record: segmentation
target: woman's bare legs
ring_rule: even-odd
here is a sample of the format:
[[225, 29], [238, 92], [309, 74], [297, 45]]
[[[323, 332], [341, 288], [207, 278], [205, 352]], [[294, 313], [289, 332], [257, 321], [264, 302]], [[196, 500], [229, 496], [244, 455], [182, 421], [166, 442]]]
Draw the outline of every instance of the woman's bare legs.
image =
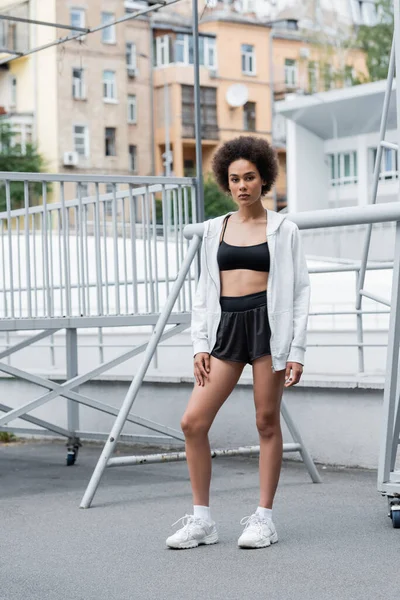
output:
[[245, 365], [241, 363], [221, 360], [211, 356], [209, 377], [204, 386], [195, 385], [185, 412], [181, 421], [181, 426], [185, 436], [186, 454], [192, 490], [194, 505], [209, 506], [209, 495], [211, 476], [211, 458], [208, 432], [218, 411], [234, 388], [240, 376]]
[[259, 472], [260, 484], [260, 497], [259, 506], [271, 509], [279, 480], [281, 468], [283, 451], [283, 442], [280, 421], [280, 409], [285, 377], [285, 370], [273, 372], [272, 367], [271, 356], [265, 356], [253, 361], [254, 400], [256, 411], [256, 421], [260, 442]]

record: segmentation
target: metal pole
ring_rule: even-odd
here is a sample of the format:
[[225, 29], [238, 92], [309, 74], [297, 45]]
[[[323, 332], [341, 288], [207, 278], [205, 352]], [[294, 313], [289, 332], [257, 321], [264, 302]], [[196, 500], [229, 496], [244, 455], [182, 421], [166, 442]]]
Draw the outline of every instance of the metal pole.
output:
[[132, 382], [97, 464], [80, 505], [81, 508], [89, 508], [103, 473], [111, 457], [118, 439], [134, 401], [138, 393], [144, 377], [158, 344], [185, 279], [197, 250], [201, 240], [198, 236], [194, 236], [191, 242], [186, 256], [179, 273], [175, 281], [149, 341], [141, 363]]
[[[274, 119], [275, 115], [274, 94], [274, 73], [273, 50], [273, 26], [271, 25], [269, 36], [269, 57], [270, 85], [270, 100], [271, 108], [270, 112], [271, 120], [271, 142], [272, 148], [274, 145]], [[272, 189], [273, 199], [273, 210], [277, 212], [277, 194], [276, 185], [275, 183]]]
[[[78, 359], [77, 336], [77, 329], [66, 329], [66, 360], [67, 366], [66, 370], [67, 380], [75, 378], [78, 374]], [[73, 400], [67, 399], [67, 406], [68, 428], [71, 437], [75, 437], [75, 432], [79, 431], [79, 404]], [[75, 392], [79, 392], [79, 388], [75, 388]]]
[[151, 175], [155, 177], [155, 134], [154, 111], [154, 34], [153, 29], [154, 28], [150, 27], [150, 61], [149, 59], [150, 67], [150, 97], [151, 117], [150, 121], [151, 125]]
[[193, 16], [192, 27], [193, 35], [194, 57], [194, 89], [195, 111], [195, 127], [196, 149], [196, 183], [197, 191], [196, 195], [197, 217], [197, 222], [203, 222], [205, 217], [204, 208], [204, 191], [203, 176], [202, 153], [201, 111], [200, 82], [199, 63], [199, 33], [198, 29], [199, 23], [197, 0], [193, 0], [192, 4], [193, 8]]
[[171, 177], [171, 158], [170, 135], [170, 129], [169, 106], [169, 91], [168, 84], [165, 80], [164, 85], [164, 105], [165, 135], [165, 173], [166, 177]]

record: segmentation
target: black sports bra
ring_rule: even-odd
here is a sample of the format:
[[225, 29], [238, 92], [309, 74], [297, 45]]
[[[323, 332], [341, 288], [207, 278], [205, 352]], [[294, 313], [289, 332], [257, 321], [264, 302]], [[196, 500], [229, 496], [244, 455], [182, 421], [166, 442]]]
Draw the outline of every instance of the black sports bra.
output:
[[270, 266], [270, 256], [267, 242], [250, 246], [237, 246], [228, 244], [223, 240], [228, 220], [230, 214], [225, 220], [222, 237], [217, 254], [217, 260], [220, 271], [224, 271], [238, 269], [245, 269], [265, 272], [269, 272]]

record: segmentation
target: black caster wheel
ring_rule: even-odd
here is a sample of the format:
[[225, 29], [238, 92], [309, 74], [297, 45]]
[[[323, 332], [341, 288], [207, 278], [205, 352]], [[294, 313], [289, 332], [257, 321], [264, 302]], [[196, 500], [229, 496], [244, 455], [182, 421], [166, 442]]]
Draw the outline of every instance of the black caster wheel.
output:
[[391, 509], [390, 514], [392, 520], [393, 528], [400, 528], [400, 511], [399, 509], [395, 510]]
[[76, 458], [76, 453], [73, 449], [72, 451], [68, 451], [66, 461], [67, 466], [71, 466], [75, 464]]

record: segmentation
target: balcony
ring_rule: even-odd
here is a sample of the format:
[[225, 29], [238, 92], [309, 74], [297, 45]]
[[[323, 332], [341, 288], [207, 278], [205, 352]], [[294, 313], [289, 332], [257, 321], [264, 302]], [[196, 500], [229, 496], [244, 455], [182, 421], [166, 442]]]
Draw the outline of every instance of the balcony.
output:
[[[218, 126], [212, 125], [201, 125], [201, 139], [214, 140], [219, 141], [219, 130]], [[182, 124], [182, 138], [191, 139], [195, 139], [195, 123], [191, 124]]]

